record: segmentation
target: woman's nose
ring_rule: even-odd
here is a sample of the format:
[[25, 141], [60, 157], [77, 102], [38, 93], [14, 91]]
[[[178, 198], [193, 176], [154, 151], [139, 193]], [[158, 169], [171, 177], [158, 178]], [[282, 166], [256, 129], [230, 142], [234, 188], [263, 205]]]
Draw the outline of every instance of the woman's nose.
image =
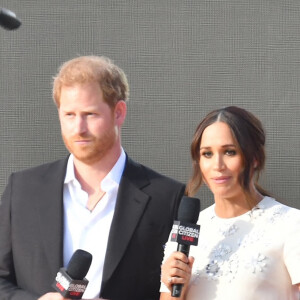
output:
[[218, 154], [219, 155], [215, 155], [214, 158], [214, 169], [218, 170], [223, 169], [225, 165], [224, 162], [223, 156]]

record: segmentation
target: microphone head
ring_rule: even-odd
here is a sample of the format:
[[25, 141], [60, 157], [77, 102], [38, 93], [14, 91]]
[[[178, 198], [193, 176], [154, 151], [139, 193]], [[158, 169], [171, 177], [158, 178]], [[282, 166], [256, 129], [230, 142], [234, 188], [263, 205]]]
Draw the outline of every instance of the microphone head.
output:
[[92, 256], [89, 252], [79, 249], [74, 252], [74, 253], [71, 258], [66, 269], [66, 271], [70, 277], [76, 280], [82, 280], [86, 275], [90, 267], [92, 260]]
[[8, 30], [13, 30], [19, 28], [21, 24], [21, 21], [17, 18], [15, 13], [5, 8], [1, 8], [0, 11], [0, 26]]
[[190, 197], [186, 196], [183, 196], [180, 203], [178, 211], [178, 220], [182, 222], [193, 223], [197, 223], [200, 211], [200, 200], [197, 198]]

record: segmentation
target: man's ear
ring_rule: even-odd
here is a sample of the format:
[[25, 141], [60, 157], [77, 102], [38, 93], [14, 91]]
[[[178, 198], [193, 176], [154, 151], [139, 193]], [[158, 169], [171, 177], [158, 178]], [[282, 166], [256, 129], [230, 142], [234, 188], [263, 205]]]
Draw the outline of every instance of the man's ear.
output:
[[127, 106], [125, 102], [126, 101], [121, 100], [120, 101], [119, 100], [115, 106], [114, 111], [114, 113], [115, 119], [118, 125], [122, 125], [124, 122], [126, 117], [127, 111]]

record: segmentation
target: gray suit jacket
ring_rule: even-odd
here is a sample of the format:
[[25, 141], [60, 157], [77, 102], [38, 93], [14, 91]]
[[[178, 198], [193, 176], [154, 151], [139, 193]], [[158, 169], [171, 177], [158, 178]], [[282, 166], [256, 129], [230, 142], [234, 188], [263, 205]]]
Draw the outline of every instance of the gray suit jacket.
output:
[[[66, 169], [67, 159], [61, 160], [12, 174], [3, 195], [0, 205], [0, 300], [33, 300], [46, 293], [53, 291], [51, 286], [57, 273], [63, 262], [63, 186]], [[182, 196], [184, 191], [184, 185], [160, 174], [134, 161], [127, 157], [126, 165], [120, 183], [115, 211], [110, 231], [104, 267], [102, 285], [100, 296], [106, 299], [119, 300], [153, 300], [159, 298], [160, 267], [163, 256], [163, 246], [166, 242]], [[98, 236], [99, 244], [102, 236]]]

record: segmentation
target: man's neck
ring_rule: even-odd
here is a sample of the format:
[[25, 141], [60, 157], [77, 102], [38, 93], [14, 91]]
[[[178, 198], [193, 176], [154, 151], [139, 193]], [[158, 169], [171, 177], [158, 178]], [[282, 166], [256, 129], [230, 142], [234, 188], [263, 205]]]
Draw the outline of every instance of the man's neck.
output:
[[85, 190], [89, 195], [94, 193], [98, 189], [101, 182], [111, 170], [118, 160], [121, 153], [121, 149], [117, 153], [111, 154], [92, 164], [87, 164], [81, 161], [78, 161], [74, 156], [74, 166], [75, 176], [80, 183], [83, 190]]

